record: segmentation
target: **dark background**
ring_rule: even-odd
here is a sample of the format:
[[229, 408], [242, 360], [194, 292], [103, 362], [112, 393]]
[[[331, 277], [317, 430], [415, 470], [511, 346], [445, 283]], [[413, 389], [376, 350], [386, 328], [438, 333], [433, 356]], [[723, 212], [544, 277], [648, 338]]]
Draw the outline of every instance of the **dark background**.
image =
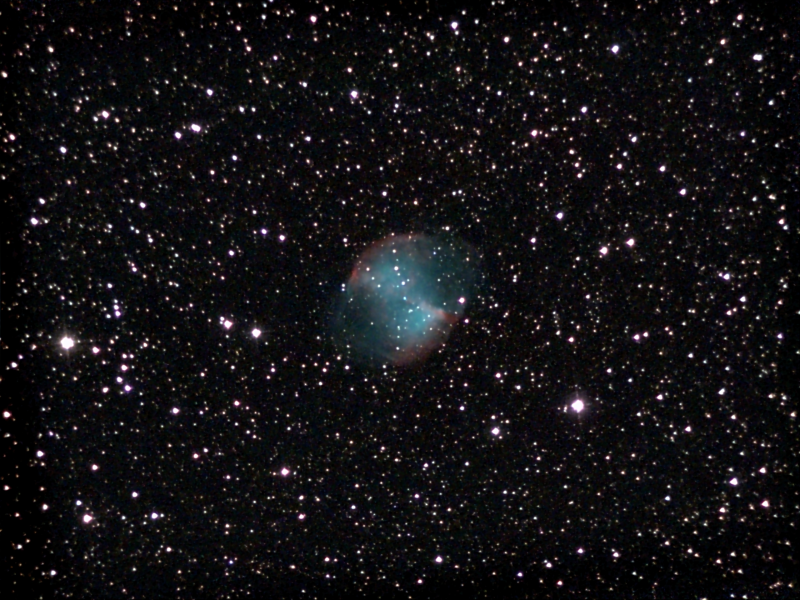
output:
[[[508, 2], [472, 9], [442, 4], [373, 7], [291, 3], [18, 2], [2, 9], [2, 178], [4, 185], [2, 268], [2, 531], [3, 597], [128, 598], [432, 597], [737, 598], [796, 597], [797, 454], [795, 336], [786, 326], [796, 270], [788, 253], [798, 218], [797, 9], [774, 13], [725, 2], [643, 3], [635, 11], [576, 2], [547, 6]], [[364, 369], [343, 356], [329, 340], [331, 308], [359, 253], [388, 234], [454, 235], [481, 253], [481, 289], [445, 347], [411, 368]], [[586, 403], [580, 414], [569, 408], [576, 396]]]

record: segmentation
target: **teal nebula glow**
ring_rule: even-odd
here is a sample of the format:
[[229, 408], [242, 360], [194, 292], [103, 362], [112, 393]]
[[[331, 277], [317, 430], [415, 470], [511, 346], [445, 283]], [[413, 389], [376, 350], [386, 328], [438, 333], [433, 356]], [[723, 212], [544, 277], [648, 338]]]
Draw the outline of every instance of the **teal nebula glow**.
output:
[[411, 235], [389, 237], [368, 249], [358, 260], [345, 287], [333, 326], [334, 339], [338, 346], [356, 359], [373, 364], [408, 364], [422, 358], [445, 342], [456, 323], [462, 318], [478, 276], [475, 256], [463, 245], [426, 236]]

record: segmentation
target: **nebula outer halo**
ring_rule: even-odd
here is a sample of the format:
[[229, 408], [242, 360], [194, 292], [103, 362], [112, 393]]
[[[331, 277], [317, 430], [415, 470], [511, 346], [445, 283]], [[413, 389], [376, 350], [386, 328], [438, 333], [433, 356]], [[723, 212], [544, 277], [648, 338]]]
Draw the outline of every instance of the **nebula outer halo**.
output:
[[354, 265], [340, 301], [333, 327], [334, 339], [338, 346], [359, 361], [377, 365], [382, 364], [406, 365], [416, 362], [443, 345], [463, 315], [477, 276], [475, 263], [465, 245], [419, 234], [390, 236], [374, 244], [361, 255]]

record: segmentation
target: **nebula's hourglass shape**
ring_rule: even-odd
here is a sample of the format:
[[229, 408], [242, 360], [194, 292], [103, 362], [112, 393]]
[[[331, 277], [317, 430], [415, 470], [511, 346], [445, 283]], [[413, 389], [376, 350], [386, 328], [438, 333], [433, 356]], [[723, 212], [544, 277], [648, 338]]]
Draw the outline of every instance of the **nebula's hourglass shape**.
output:
[[338, 306], [332, 329], [334, 339], [338, 346], [356, 359], [371, 364], [409, 364], [422, 358], [445, 342], [452, 329], [464, 314], [478, 277], [477, 258], [465, 244], [422, 235], [389, 236], [370, 247], [355, 263]]

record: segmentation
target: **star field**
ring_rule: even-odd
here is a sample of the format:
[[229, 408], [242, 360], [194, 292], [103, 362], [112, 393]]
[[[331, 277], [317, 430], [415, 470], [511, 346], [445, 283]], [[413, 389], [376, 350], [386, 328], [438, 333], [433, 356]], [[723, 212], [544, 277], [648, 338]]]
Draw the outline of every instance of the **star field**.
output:
[[[6, 222], [2, 260], [2, 536], [9, 572], [0, 595], [49, 598], [355, 598], [359, 597], [796, 598], [797, 460], [796, 343], [787, 324], [796, 269], [789, 255], [798, 217], [798, 13], [765, 14], [723, 2], [645, 3], [630, 11], [581, 1], [546, 10], [533, 3], [493, 2], [481, 7], [372, 8], [286, 2], [110, 3], [65, 0], [4, 8], [5, 59], [0, 74], [7, 101], [0, 122]], [[330, 339], [336, 303], [360, 255], [389, 236], [449, 236], [474, 250], [482, 262], [474, 293], [438, 340], [411, 364], [361, 364]], [[445, 314], [423, 302], [421, 318]]]

